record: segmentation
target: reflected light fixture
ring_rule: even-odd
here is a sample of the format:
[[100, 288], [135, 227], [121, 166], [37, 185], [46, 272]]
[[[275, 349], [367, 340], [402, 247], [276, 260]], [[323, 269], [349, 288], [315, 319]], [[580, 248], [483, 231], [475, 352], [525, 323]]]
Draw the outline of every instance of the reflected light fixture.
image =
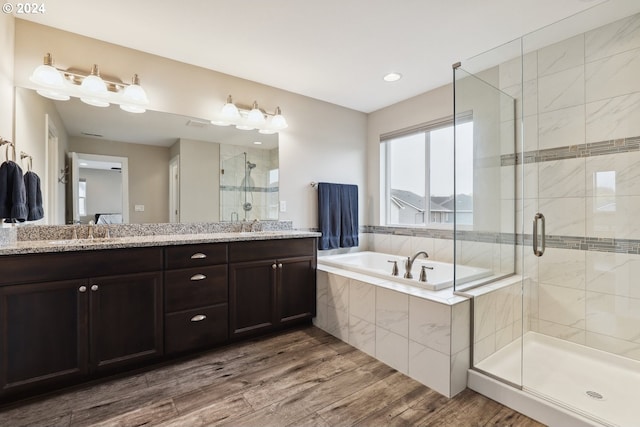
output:
[[402, 78], [402, 74], [396, 72], [393, 72], [386, 74], [383, 78], [384, 81], [389, 82], [394, 82], [399, 80]]
[[273, 114], [267, 112], [259, 108], [257, 101], [254, 101], [251, 107], [239, 106], [233, 103], [232, 97], [230, 94], [218, 115], [210, 121], [213, 125], [223, 126], [234, 125], [237, 129], [244, 130], [257, 130], [263, 134], [273, 134], [287, 127], [286, 119], [282, 115], [280, 107], [277, 107]]
[[35, 69], [29, 80], [37, 86], [37, 93], [48, 98], [58, 100], [68, 100], [72, 97], [80, 98], [82, 102], [99, 107], [107, 107], [111, 104], [117, 104], [125, 111], [135, 113], [142, 113], [146, 111], [146, 107], [149, 103], [145, 90], [141, 87], [138, 75], [134, 74], [131, 84], [127, 84], [117, 79], [101, 77], [99, 67], [94, 64], [90, 72], [69, 69], [65, 70], [54, 67], [51, 54], [47, 53], [44, 58], [44, 63]]

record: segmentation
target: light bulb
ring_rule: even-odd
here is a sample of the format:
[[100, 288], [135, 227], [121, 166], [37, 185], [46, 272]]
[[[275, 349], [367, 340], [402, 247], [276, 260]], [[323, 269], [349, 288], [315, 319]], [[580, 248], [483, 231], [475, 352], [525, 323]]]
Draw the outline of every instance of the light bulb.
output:
[[120, 108], [125, 111], [133, 113], [143, 113], [147, 110], [143, 107], [149, 103], [145, 90], [140, 85], [138, 74], [134, 74], [132, 84], [128, 86], [124, 89], [123, 96], [125, 103], [121, 104]]

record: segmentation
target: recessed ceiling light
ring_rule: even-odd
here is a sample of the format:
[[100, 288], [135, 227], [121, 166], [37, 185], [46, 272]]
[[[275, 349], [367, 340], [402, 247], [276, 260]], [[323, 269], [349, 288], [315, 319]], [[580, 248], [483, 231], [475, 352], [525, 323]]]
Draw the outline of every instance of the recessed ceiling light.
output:
[[262, 145], [262, 142], [260, 141], [254, 141], [253, 144], [256, 145]]
[[384, 81], [389, 82], [394, 82], [399, 80], [403, 77], [402, 76], [400, 73], [392, 72], [387, 74], [383, 77]]

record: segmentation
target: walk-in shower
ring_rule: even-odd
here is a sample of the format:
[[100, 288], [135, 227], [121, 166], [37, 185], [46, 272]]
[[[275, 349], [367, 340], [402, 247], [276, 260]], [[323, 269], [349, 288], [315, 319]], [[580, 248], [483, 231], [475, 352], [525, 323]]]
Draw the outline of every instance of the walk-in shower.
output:
[[[616, 2], [607, 2], [461, 63], [454, 71], [456, 117], [472, 117], [474, 133], [474, 224], [468, 228], [456, 226], [456, 263], [464, 264], [465, 248], [480, 240], [492, 247], [494, 263], [507, 275], [510, 261], [516, 274], [510, 282], [491, 283], [471, 290], [455, 287], [473, 296], [472, 367], [469, 386], [547, 423], [555, 423], [552, 413], [571, 415], [574, 425], [637, 425], [640, 416], [640, 302], [640, 133], [640, 4], [626, 17], [612, 6]], [[480, 199], [492, 205], [485, 208], [475, 204]]]
[[235, 221], [259, 219], [278, 219], [279, 190], [278, 173], [278, 148], [270, 150], [250, 149], [231, 146], [227, 147], [221, 147], [220, 214], [223, 221]]

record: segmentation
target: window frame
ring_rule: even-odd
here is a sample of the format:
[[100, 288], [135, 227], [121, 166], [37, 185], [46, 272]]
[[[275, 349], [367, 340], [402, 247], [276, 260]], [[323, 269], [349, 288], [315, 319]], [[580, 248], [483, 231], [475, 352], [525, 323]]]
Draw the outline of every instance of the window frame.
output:
[[[424, 228], [453, 229], [455, 223], [431, 222], [431, 184], [430, 180], [431, 170], [430, 160], [431, 154], [431, 132], [440, 129], [451, 127], [454, 138], [453, 142], [455, 147], [455, 139], [456, 125], [474, 121], [471, 111], [455, 116], [449, 116], [395, 131], [381, 134], [379, 139], [380, 145], [380, 159], [384, 166], [379, 169], [385, 172], [381, 180], [383, 187], [381, 191], [382, 200], [380, 212], [381, 216], [380, 226], [403, 228]], [[423, 213], [423, 222], [414, 224], [390, 223], [391, 213], [391, 164], [388, 160], [390, 156], [390, 145], [386, 142], [403, 137], [420, 134], [424, 134], [425, 146], [425, 174], [424, 178], [425, 184], [425, 208]], [[455, 178], [455, 168], [452, 164], [452, 172]], [[455, 197], [455, 184], [453, 192]]]

